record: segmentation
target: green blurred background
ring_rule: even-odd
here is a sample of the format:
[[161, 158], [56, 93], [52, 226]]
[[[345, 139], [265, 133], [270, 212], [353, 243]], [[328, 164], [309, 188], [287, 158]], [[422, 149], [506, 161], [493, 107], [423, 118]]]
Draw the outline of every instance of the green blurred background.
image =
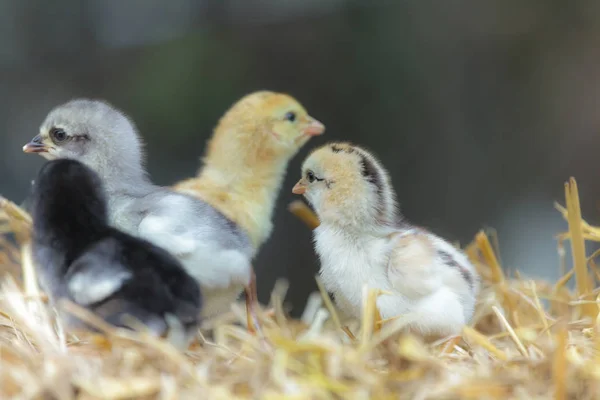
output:
[[166, 185], [195, 174], [204, 145], [219, 117], [233, 102], [250, 91], [265, 89], [288, 92], [300, 100], [312, 114], [328, 126], [325, 136], [312, 140], [292, 162], [279, 199], [275, 232], [256, 260], [261, 301], [266, 301], [277, 277], [286, 277], [292, 282], [287, 299], [299, 314], [309, 292], [315, 289], [313, 277], [318, 267], [308, 229], [286, 211], [301, 162], [309, 149], [330, 140], [348, 139], [373, 149], [391, 172], [402, 210], [409, 220], [465, 245], [481, 227], [489, 226], [498, 229], [504, 264], [530, 276], [554, 279], [559, 275], [554, 235], [567, 227], [553, 207], [554, 200], [564, 203], [564, 181], [573, 174], [578, 180], [585, 219], [597, 224], [600, 195], [597, 167], [600, 117], [600, 2], [581, 0], [405, 0], [401, 1], [353, 0], [80, 0], [0, 0], [0, 194], [20, 203], [44, 159], [22, 153], [21, 148], [36, 132], [49, 109], [74, 97], [105, 98], [134, 118], [147, 143], [148, 168], [155, 182]]

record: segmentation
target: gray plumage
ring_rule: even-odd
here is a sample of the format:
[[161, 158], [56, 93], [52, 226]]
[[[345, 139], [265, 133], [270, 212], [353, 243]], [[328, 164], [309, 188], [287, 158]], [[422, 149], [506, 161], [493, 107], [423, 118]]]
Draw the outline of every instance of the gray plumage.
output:
[[[58, 301], [65, 298], [93, 312], [111, 324], [123, 327], [129, 326], [126, 317], [135, 318], [157, 335], [166, 335], [178, 345], [185, 346], [198, 328], [202, 299], [198, 283], [184, 270], [182, 265], [166, 250], [109, 226], [106, 203], [100, 179], [91, 169], [74, 160], [54, 160], [43, 166], [32, 190], [31, 205], [33, 221], [32, 253], [38, 272], [40, 283], [53, 302], [58, 305]], [[72, 327], [82, 326], [81, 321], [61, 311], [64, 321]]]
[[108, 198], [108, 206], [111, 225], [131, 234], [145, 239], [169, 251], [180, 260], [188, 272], [200, 282], [205, 300], [202, 316], [211, 316], [226, 311], [245, 286], [249, 284], [252, 271], [251, 260], [255, 252], [246, 233], [217, 210], [201, 200], [154, 185], [150, 180], [144, 168], [143, 146], [133, 122], [124, 114], [105, 102], [85, 99], [77, 99], [57, 107], [48, 114], [40, 129], [40, 135], [30, 142], [31, 152], [38, 152], [47, 159], [68, 158], [79, 160], [94, 170], [102, 178]]

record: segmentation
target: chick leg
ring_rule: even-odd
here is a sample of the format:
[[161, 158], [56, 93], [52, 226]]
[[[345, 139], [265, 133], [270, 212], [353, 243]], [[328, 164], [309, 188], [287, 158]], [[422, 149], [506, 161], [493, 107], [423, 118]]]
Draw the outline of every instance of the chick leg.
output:
[[[453, 352], [456, 345], [458, 345], [462, 339], [462, 335], [457, 335], [455, 336], [450, 336], [445, 338], [441, 340], [440, 347], [442, 347], [440, 354], [449, 354]], [[438, 343], [440, 342], [439, 340]]]
[[374, 312], [374, 323], [373, 332], [378, 332], [381, 330], [384, 320], [383, 320], [379, 311], [378, 307], [375, 307]]
[[262, 332], [261, 326], [258, 317], [256, 309], [258, 303], [256, 281], [256, 276], [252, 268], [251, 279], [249, 285], [245, 287], [246, 299], [247, 323], [248, 330], [253, 334], [257, 334], [257, 331], [260, 336], [264, 336]]

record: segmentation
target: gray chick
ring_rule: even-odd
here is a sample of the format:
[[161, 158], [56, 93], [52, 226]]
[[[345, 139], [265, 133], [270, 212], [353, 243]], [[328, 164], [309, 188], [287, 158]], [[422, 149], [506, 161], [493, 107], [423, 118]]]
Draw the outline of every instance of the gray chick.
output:
[[[48, 162], [42, 167], [32, 191], [30, 206], [33, 219], [32, 255], [37, 267], [41, 285], [54, 303], [65, 298], [93, 312], [112, 325], [129, 328], [126, 316], [135, 318], [156, 335], [166, 335], [178, 345], [186, 347], [198, 327], [201, 307], [201, 293], [198, 283], [183, 268], [179, 261], [164, 249], [109, 226], [105, 196], [100, 179], [92, 170], [78, 161], [63, 159]], [[60, 312], [63, 318], [71, 328], [85, 326], [80, 320], [66, 313]]]
[[40, 127], [40, 133], [24, 146], [23, 150], [28, 153], [38, 153], [47, 159], [69, 158], [79, 160], [94, 170], [102, 178], [108, 198], [109, 217], [111, 225], [131, 234], [145, 239], [169, 251], [179, 259], [186, 269], [201, 285], [204, 301], [202, 316], [206, 318], [225, 312], [243, 289], [246, 288], [248, 314], [254, 317], [254, 323], [259, 329], [254, 306], [257, 302], [254, 275], [251, 260], [255, 252], [247, 234], [235, 224], [211, 206], [199, 199], [154, 185], [150, 180], [144, 168], [143, 143], [133, 122], [122, 112], [105, 102], [97, 100], [75, 99], [52, 110]]

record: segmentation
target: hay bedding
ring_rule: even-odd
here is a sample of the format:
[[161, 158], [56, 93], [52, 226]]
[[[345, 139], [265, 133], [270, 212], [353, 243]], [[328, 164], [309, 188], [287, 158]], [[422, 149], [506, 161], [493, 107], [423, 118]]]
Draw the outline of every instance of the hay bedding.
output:
[[[37, 286], [28, 248], [29, 216], [4, 199], [0, 205], [0, 263], [4, 277], [0, 299], [0, 398], [114, 399], [137, 398], [182, 399], [240, 399], [253, 398], [276, 399], [548, 399], [591, 399], [600, 397], [600, 340], [596, 283], [600, 276], [593, 255], [585, 255], [584, 240], [600, 241], [600, 229], [589, 225], [581, 219], [576, 183], [572, 180], [565, 185], [566, 208], [556, 206], [568, 222], [568, 230], [559, 236], [559, 250], [567, 239], [572, 247], [573, 269], [557, 282], [536, 281], [506, 276], [499, 263], [489, 235], [481, 231], [465, 249], [483, 276], [484, 285], [472, 324], [458, 337], [431, 343], [414, 336], [398, 334], [403, 322], [401, 318], [385, 322], [381, 328], [373, 323], [375, 292], [367, 293], [362, 321], [345, 328], [327, 296], [311, 296], [302, 319], [294, 321], [285, 315], [282, 302], [287, 287], [284, 281], [275, 286], [270, 304], [261, 311], [266, 340], [250, 335], [244, 327], [245, 314], [241, 305], [234, 305], [231, 313], [206, 323], [213, 333], [209, 339], [199, 334], [198, 342], [185, 352], [179, 351], [166, 342], [146, 334], [114, 329], [71, 305], [69, 310], [98, 327], [102, 333], [64, 332]], [[289, 209], [310, 226], [319, 224], [306, 206], [296, 203]], [[576, 283], [576, 291], [569, 290], [566, 283], [573, 277]], [[564, 251], [558, 252], [564, 263]]]

